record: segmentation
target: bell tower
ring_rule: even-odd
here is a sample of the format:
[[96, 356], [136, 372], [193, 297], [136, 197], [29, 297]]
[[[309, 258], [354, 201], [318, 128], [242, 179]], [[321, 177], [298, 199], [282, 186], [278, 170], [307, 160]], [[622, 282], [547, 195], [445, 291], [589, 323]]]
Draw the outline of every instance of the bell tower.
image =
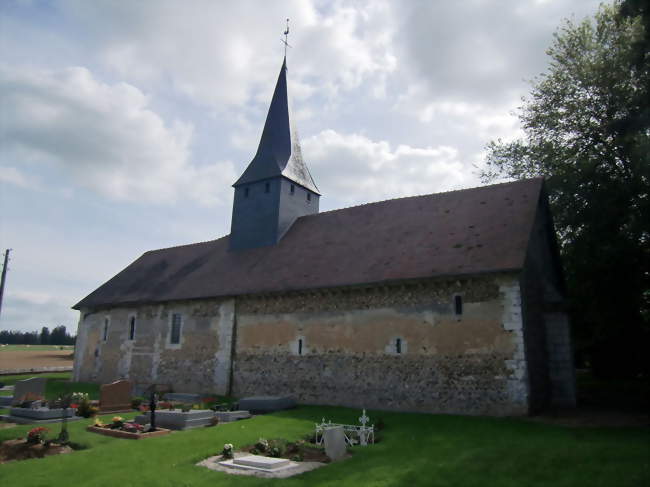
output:
[[239, 179], [234, 184], [234, 197], [230, 238], [230, 250], [240, 250], [277, 244], [299, 216], [318, 213], [320, 194], [302, 157], [299, 141], [293, 122], [288, 99], [286, 72], [287, 68], [285, 56], [275, 88], [259, 145], [255, 156]]

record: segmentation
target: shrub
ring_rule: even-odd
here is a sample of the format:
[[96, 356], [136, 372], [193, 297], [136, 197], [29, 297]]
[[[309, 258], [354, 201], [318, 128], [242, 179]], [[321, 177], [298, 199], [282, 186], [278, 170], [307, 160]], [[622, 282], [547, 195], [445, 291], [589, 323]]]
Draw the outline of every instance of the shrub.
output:
[[275, 440], [270, 440], [268, 445], [267, 456], [278, 458], [284, 456], [286, 449], [286, 441], [277, 439], [273, 439]]
[[269, 443], [266, 439], [262, 438], [259, 438], [258, 442], [254, 445], [255, 449], [262, 453], [266, 453], [269, 449]]

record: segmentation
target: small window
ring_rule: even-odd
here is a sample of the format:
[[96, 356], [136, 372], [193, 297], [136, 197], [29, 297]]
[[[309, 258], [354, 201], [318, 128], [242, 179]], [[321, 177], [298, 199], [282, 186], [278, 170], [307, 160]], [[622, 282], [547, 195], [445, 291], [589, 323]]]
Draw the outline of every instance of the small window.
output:
[[270, 191], [270, 184], [271, 183], [267, 182], [265, 184], [265, 193], [269, 193]]
[[131, 316], [129, 320], [129, 340], [133, 341], [135, 338], [135, 334], [136, 320], [135, 316]]
[[244, 197], [247, 198], [249, 197], [249, 187], [245, 187], [247, 188], [244, 188]]
[[103, 341], [106, 342], [108, 338], [109, 319], [109, 318], [106, 317], [104, 320], [103, 337]]
[[454, 298], [454, 310], [456, 315], [462, 315], [463, 311], [463, 307], [462, 296], [456, 295]]
[[301, 337], [298, 342], [298, 354], [301, 355], [302, 355], [303, 349], [303, 340]]
[[290, 187], [290, 193], [292, 196], [295, 192], [295, 185], [291, 184]]
[[182, 318], [181, 314], [175, 313], [172, 316], [171, 329], [170, 340], [170, 344], [180, 344], [181, 330], [182, 322]]
[[307, 192], [307, 201], [311, 201], [311, 193]]
[[395, 353], [397, 354], [401, 354], [402, 352], [402, 339], [400, 338], [396, 338], [395, 345]]

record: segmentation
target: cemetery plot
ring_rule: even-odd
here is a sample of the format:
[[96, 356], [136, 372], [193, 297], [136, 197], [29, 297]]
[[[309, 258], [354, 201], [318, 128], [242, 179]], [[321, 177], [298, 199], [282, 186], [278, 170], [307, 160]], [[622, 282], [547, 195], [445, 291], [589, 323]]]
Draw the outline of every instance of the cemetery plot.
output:
[[86, 427], [87, 431], [113, 437], [127, 439], [140, 439], [166, 435], [172, 432], [171, 430], [164, 428], [147, 429], [141, 425], [133, 422], [125, 421], [121, 416], [115, 416], [110, 423], [104, 423], [100, 420], [96, 418], [94, 425]]

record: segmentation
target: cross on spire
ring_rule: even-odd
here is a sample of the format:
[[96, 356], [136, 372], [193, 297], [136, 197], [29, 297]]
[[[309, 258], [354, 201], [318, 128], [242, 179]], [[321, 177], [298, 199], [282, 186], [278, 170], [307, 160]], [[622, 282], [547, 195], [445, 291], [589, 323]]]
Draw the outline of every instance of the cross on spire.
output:
[[292, 46], [289, 45], [287, 41], [288, 40], [289, 28], [289, 18], [287, 18], [286, 21], [286, 28], [284, 32], [285, 39], [281, 41], [284, 43], [284, 55], [286, 59], [287, 50], [287, 47], [291, 48]]

